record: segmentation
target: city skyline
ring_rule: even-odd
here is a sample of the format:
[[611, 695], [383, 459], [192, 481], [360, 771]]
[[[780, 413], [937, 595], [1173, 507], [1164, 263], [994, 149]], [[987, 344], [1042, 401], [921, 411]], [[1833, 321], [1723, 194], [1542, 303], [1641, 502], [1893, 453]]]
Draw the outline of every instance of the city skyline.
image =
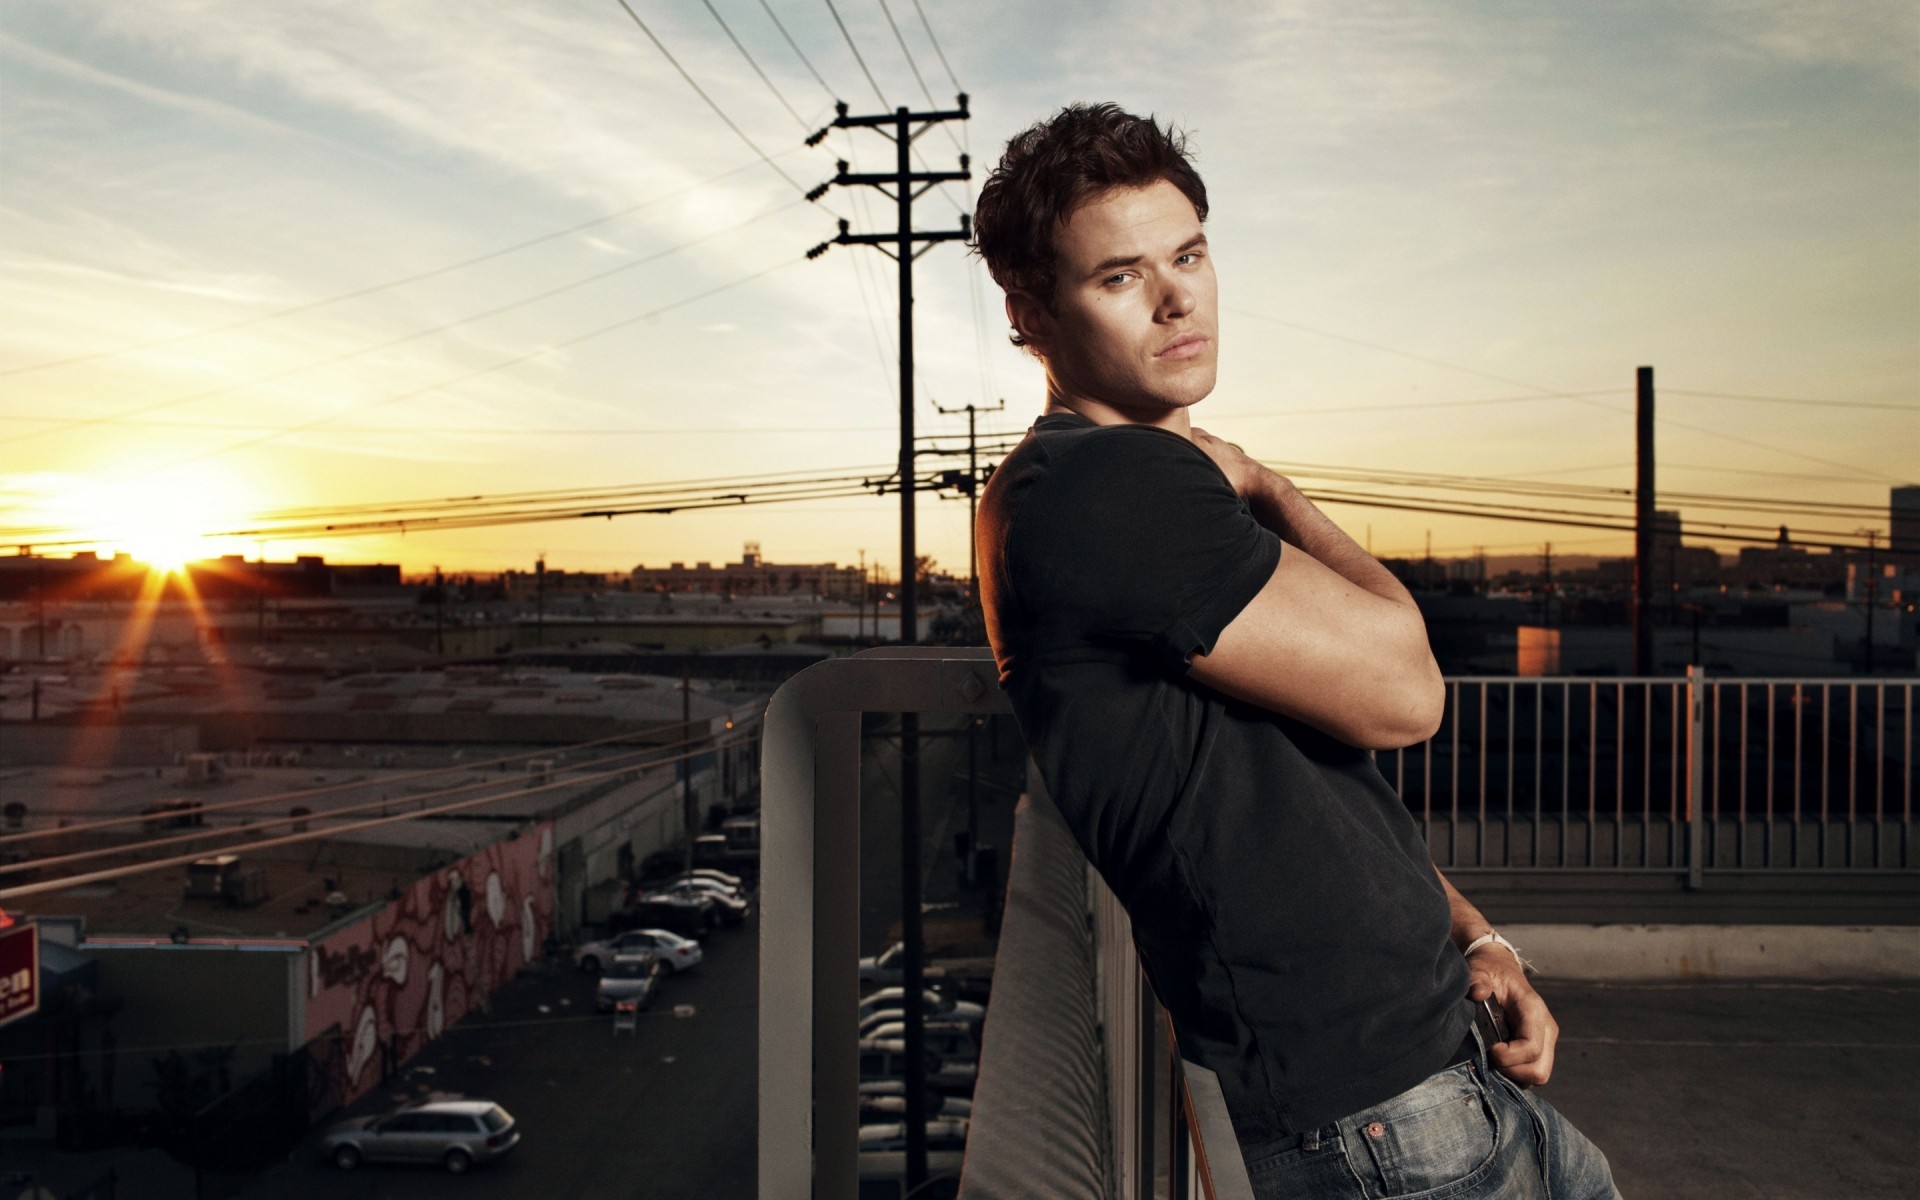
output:
[[[1909, 429], [1920, 375], [1920, 112], [1914, 12], [1901, 5], [1751, 4], [1495, 15], [1488, 6], [1219, 6], [1173, 27], [1146, 5], [912, 11], [908, 5], [663, 5], [606, 6], [480, 5], [449, 26], [440, 11], [402, 3], [352, 15], [26, 3], [0, 17], [8, 267], [0, 291], [0, 527], [110, 533], [99, 547], [400, 562], [408, 569], [497, 570], [547, 559], [584, 571], [724, 557], [754, 539], [777, 561], [897, 563], [897, 497], [848, 498], [593, 521], [344, 539], [304, 535], [179, 544], [179, 528], [247, 529], [262, 512], [790, 472], [879, 471], [895, 457], [891, 273], [859, 247], [804, 260], [841, 214], [872, 231], [890, 218], [842, 188], [811, 207], [792, 189], [830, 177], [836, 157], [886, 155], [878, 137], [800, 146], [840, 97], [859, 111], [931, 98], [969, 91], [975, 184], [1009, 134], [1068, 100], [1111, 98], [1189, 129], [1210, 189], [1222, 284], [1222, 378], [1194, 421], [1334, 492], [1341, 472], [1631, 485], [1633, 368], [1658, 369], [1661, 507], [1669, 490], [1879, 508], [1913, 469]], [[1039, 370], [1005, 343], [997, 288], [957, 247], [938, 247], [918, 267], [919, 430], [960, 445], [967, 419], [935, 410], [1007, 402], [980, 423], [996, 448], [1040, 410]], [[1625, 554], [1632, 534], [1333, 504], [1334, 519], [1385, 556], [1508, 554], [1551, 541], [1567, 554]], [[926, 499], [919, 550], [964, 572], [967, 505]], [[950, 226], [967, 195], [954, 185], [916, 205], [920, 227]], [[1460, 498], [1459, 485], [1359, 483], [1376, 494]], [[918, 149], [941, 170], [962, 150], [936, 131]], [[774, 162], [765, 164], [701, 101], [689, 78]], [[1847, 533], [1880, 521], [1806, 518], [1799, 525]]]

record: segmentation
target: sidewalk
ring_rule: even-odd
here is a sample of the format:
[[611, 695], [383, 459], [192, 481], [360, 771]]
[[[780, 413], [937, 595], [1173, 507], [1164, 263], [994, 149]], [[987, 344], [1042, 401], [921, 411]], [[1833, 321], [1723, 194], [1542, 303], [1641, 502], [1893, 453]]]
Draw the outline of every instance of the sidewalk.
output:
[[1830, 983], [1601, 983], [1546, 980], [1539, 985], [1563, 1031], [1553, 1080], [1541, 1093], [1606, 1151], [1626, 1200], [1851, 1200], [1920, 1196], [1920, 985]]

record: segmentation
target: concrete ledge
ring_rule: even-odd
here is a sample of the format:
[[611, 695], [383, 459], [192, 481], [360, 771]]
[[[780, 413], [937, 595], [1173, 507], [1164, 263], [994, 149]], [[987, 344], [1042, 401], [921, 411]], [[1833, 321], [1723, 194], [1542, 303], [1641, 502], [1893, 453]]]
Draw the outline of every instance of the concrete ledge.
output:
[[1502, 927], [1502, 932], [1520, 946], [1541, 975], [1551, 978], [1602, 981], [1674, 981], [1772, 979], [1920, 980], [1920, 928], [1905, 926], [1734, 925], [1718, 924], [1516, 924]]

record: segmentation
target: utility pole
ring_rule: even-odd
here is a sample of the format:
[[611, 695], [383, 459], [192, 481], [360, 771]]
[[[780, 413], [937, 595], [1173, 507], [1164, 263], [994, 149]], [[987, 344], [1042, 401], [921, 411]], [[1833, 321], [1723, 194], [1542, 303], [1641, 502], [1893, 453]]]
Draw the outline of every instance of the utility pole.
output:
[[1877, 530], [1867, 530], [1868, 547], [1866, 576], [1864, 596], [1866, 606], [1865, 621], [1865, 643], [1864, 647], [1865, 673], [1873, 675], [1875, 667], [1875, 654], [1873, 638], [1875, 611], [1877, 599], [1878, 570], [1876, 560]]
[[39, 660], [43, 662], [47, 659], [45, 597], [46, 592], [45, 561], [44, 556], [39, 556], [35, 563], [35, 624], [37, 635]]
[[1552, 562], [1552, 547], [1550, 541], [1544, 544], [1543, 559], [1543, 585], [1542, 592], [1543, 604], [1542, 617], [1543, 627], [1552, 628], [1552, 612], [1551, 608], [1553, 585]]
[[[917, 548], [915, 524], [915, 485], [913, 295], [912, 264], [921, 252], [942, 241], [967, 241], [971, 235], [969, 214], [961, 213], [958, 230], [913, 231], [912, 202], [937, 184], [970, 180], [967, 155], [960, 155], [960, 171], [912, 171], [911, 146], [920, 134], [942, 122], [969, 119], [967, 95], [961, 93], [955, 110], [914, 113], [903, 105], [890, 114], [851, 116], [844, 101], [836, 104], [836, 120], [805, 140], [809, 146], [819, 145], [831, 129], [868, 128], [892, 138], [896, 147], [896, 170], [891, 174], [851, 174], [845, 161], [838, 162], [836, 177], [807, 194], [815, 200], [832, 186], [871, 185], [896, 201], [897, 228], [890, 233], [853, 234], [844, 218], [834, 239], [808, 250], [808, 258], [819, 257], [831, 244], [872, 246], [896, 260], [899, 276], [900, 434], [898, 471], [901, 500], [901, 645], [917, 643]], [[906, 1077], [906, 1190], [910, 1193], [928, 1179], [925, 1119], [926, 1072], [923, 1023], [924, 955], [920, 866], [922, 851], [918, 775], [918, 719], [915, 713], [901, 713], [901, 879]]]
[[444, 606], [445, 602], [444, 581], [440, 566], [436, 564], [434, 568], [436, 645], [436, 654], [444, 660], [445, 655], [444, 642]]
[[1635, 548], [1634, 585], [1632, 604], [1632, 630], [1633, 674], [1644, 677], [1653, 673], [1653, 652], [1651, 622], [1651, 594], [1655, 532], [1654, 385], [1654, 367], [1642, 366], [1637, 369], [1636, 428]]
[[[958, 472], [946, 472], [941, 479], [944, 485], [959, 487], [967, 495], [969, 503], [969, 566], [968, 575], [970, 599], [978, 604], [976, 530], [978, 493], [982, 482], [977, 461], [977, 440], [976, 413], [982, 411], [1001, 411], [1006, 407], [1003, 397], [993, 408], [981, 408], [971, 403], [963, 407], [968, 416], [968, 467], [963, 480]], [[943, 413], [960, 412], [960, 408], [945, 408], [935, 403], [936, 410]]]
[[266, 564], [264, 542], [257, 542], [256, 547], [257, 558], [256, 569], [256, 643], [264, 643], [265, 606], [267, 583]]
[[[846, 161], [839, 161], [836, 177], [807, 193], [815, 200], [832, 186], [869, 185], [896, 200], [898, 228], [886, 233], [853, 234], [844, 218], [835, 238], [808, 251], [808, 258], [818, 257], [832, 245], [870, 245], [897, 260], [899, 276], [900, 445], [902, 645], [917, 642], [915, 500], [913, 295], [912, 264], [930, 245], [944, 241], [966, 241], [971, 235], [969, 214], [961, 214], [959, 229], [915, 232], [912, 227], [912, 202], [936, 184], [970, 180], [968, 157], [960, 156], [960, 170], [949, 172], [914, 172], [910, 161], [912, 144], [923, 132], [944, 121], [969, 119], [966, 94], [960, 94], [957, 110], [913, 113], [904, 105], [891, 114], [851, 116], [845, 103], [837, 103], [835, 121], [806, 139], [809, 146], [818, 145], [832, 128], [871, 128], [891, 138], [896, 144], [896, 170], [892, 173], [849, 173]], [[928, 244], [916, 251], [916, 243]]]
[[682, 720], [679, 753], [681, 783], [683, 802], [683, 819], [686, 841], [684, 870], [691, 872], [694, 867], [694, 849], [698, 826], [697, 804], [691, 785], [691, 745], [692, 737], [690, 710], [690, 667], [682, 666]]
[[544, 649], [544, 586], [546, 571], [546, 565], [543, 554], [537, 558], [535, 571], [536, 583], [536, 644]]

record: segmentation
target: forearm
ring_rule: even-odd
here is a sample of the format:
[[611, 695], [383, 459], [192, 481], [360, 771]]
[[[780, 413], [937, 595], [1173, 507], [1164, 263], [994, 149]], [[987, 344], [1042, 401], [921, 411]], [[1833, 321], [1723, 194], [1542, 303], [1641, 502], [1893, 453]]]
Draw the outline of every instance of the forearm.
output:
[[[1475, 1002], [1491, 1000], [1503, 1011], [1511, 1029], [1507, 1041], [1491, 1044], [1488, 1051], [1493, 1066], [1525, 1088], [1548, 1082], [1553, 1069], [1559, 1026], [1548, 1007], [1527, 977], [1527, 966], [1510, 944], [1489, 940], [1467, 957], [1469, 980], [1468, 998]], [[1450, 905], [1451, 941], [1460, 951], [1494, 930], [1483, 914], [1435, 868]]]
[[1481, 912], [1455, 888], [1436, 867], [1435, 872], [1447, 896], [1451, 917], [1451, 937], [1455, 946], [1463, 951], [1470, 944], [1485, 934], [1493, 932], [1493, 928]]
[[1416, 611], [1414, 601], [1402, 583], [1298, 491], [1289, 479], [1267, 470], [1247, 497], [1250, 509], [1257, 521], [1352, 583], [1373, 594]]

